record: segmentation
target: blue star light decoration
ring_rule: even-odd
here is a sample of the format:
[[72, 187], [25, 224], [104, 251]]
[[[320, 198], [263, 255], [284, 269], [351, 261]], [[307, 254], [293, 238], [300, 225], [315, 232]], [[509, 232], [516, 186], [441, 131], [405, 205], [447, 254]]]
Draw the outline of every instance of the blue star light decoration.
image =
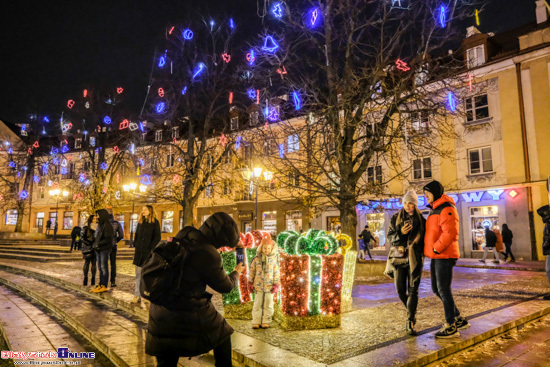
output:
[[257, 99], [256, 98], [256, 92], [253, 88], [247, 90], [248, 97], [253, 100]]
[[109, 169], [108, 168], [108, 165], [104, 162], [102, 162], [100, 166], [100, 169], [105, 170]]
[[279, 2], [278, 2], [274, 4], [271, 10], [274, 16], [279, 19], [282, 18], [283, 14], [283, 8], [281, 3]]
[[110, 117], [109, 116], [105, 116], [103, 119], [103, 122], [106, 124], [111, 124], [112, 121]]

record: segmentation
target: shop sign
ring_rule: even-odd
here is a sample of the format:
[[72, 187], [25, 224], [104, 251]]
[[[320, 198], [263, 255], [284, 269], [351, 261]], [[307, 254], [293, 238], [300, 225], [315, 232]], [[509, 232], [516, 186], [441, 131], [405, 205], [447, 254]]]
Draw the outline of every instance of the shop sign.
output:
[[[457, 194], [450, 193], [446, 194], [453, 199], [457, 203], [461, 202], [470, 203], [479, 202], [483, 200], [489, 200], [496, 201], [500, 200], [504, 190], [501, 189], [497, 190], [491, 190], [470, 192]], [[381, 200], [369, 200], [367, 204], [361, 203], [356, 206], [356, 209], [360, 211], [376, 209], [376, 208], [387, 209], [395, 209], [397, 210], [403, 208], [402, 198], [391, 198], [393, 199]], [[425, 196], [419, 196], [418, 198], [419, 202], [418, 207], [426, 207], [427, 203]]]
[[241, 221], [249, 221], [253, 220], [253, 212], [251, 211], [239, 211], [238, 214], [238, 219]]

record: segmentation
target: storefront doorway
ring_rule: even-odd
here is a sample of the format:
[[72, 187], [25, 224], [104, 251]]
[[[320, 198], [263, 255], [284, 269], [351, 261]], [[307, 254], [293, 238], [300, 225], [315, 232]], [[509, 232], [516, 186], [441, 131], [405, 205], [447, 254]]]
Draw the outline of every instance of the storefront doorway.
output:
[[485, 245], [485, 227], [489, 227], [489, 229], [499, 228], [498, 207], [496, 206], [485, 206], [481, 207], [471, 207], [470, 210], [472, 240], [472, 250], [477, 251], [481, 251]]

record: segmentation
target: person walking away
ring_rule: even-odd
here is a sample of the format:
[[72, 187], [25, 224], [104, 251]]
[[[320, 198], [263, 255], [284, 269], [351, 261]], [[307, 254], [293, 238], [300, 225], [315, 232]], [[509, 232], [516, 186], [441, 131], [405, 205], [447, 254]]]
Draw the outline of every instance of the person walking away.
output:
[[221, 256], [218, 251], [223, 246], [235, 248], [240, 239], [238, 226], [228, 214], [219, 212], [210, 216], [198, 230], [192, 227], [186, 227], [181, 231], [187, 231], [182, 241], [190, 253], [182, 267], [180, 296], [166, 305], [162, 306], [152, 303], [150, 307], [145, 349], [148, 355], [156, 356], [158, 367], [176, 367], [179, 357], [190, 357], [206, 353], [213, 349], [216, 367], [232, 367], [231, 340], [232, 328], [218, 312], [211, 301], [212, 294], [205, 291], [207, 286], [219, 293], [228, 293], [238, 285], [238, 278], [244, 268], [244, 264], [239, 263], [229, 275], [223, 268]]
[[76, 250], [80, 249], [79, 248], [81, 229], [82, 228], [78, 226], [74, 226], [71, 232], [71, 243], [70, 252], [72, 252], [73, 248]]
[[133, 262], [134, 267], [135, 265], [135, 286], [134, 297], [131, 303], [140, 303], [141, 301], [140, 290], [141, 268], [147, 259], [148, 259], [156, 245], [161, 241], [161, 235], [160, 224], [156, 217], [156, 214], [152, 205], [144, 205], [142, 210], [136, 231], [134, 239], [135, 252]]
[[416, 317], [416, 313], [418, 302], [418, 294], [423, 266], [424, 243], [425, 227], [426, 220], [417, 208], [418, 204], [418, 197], [414, 191], [408, 191], [403, 198], [403, 209], [392, 216], [388, 232], [387, 238], [391, 245], [389, 256], [390, 261], [394, 268], [393, 274], [395, 287], [400, 299], [407, 309], [407, 317], [406, 328], [407, 334], [415, 336], [417, 333], [415, 329]]
[[274, 310], [274, 294], [278, 293], [280, 286], [280, 275], [277, 245], [269, 238], [263, 238], [257, 250], [257, 254], [250, 265], [248, 277], [249, 281], [248, 286], [251, 292], [255, 292], [254, 304], [252, 314], [252, 329], [262, 328], [266, 329], [270, 327]]
[[[360, 237], [361, 238], [363, 239], [364, 247], [369, 256], [370, 260], [373, 260], [369, 248], [370, 242], [372, 239], [376, 245], [377, 241], [375, 237], [371, 233], [368, 225], [365, 225], [365, 229], [361, 232]], [[364, 251], [363, 249], [362, 256], [363, 260], [366, 260]]]
[[96, 231], [96, 236], [94, 244], [97, 254], [97, 262], [99, 270], [99, 284], [96, 288], [92, 289], [92, 292], [99, 293], [104, 292], [108, 290], [109, 271], [108, 264], [109, 257], [114, 239], [114, 233], [113, 228], [109, 220], [109, 215], [108, 211], [104, 209], [100, 209], [96, 213], [98, 217], [98, 227]]
[[458, 242], [459, 222], [458, 213], [453, 199], [444, 193], [444, 188], [440, 182], [434, 180], [423, 187], [425, 196], [431, 210], [426, 222], [424, 254], [431, 259], [430, 269], [432, 292], [442, 300], [445, 316], [445, 325], [435, 334], [435, 338], [442, 338], [459, 337], [459, 331], [470, 327], [468, 322], [460, 313], [454, 302], [451, 287], [454, 267], [460, 255]]
[[[498, 226], [494, 226], [492, 230], [493, 232], [496, 236], [496, 242], [495, 247], [497, 251], [498, 254], [504, 256], [505, 256], [505, 253], [503, 239], [501, 232], [500, 234], [499, 228]], [[499, 257], [500, 260], [500, 256]]]
[[95, 250], [93, 249], [93, 245], [95, 241], [94, 235], [95, 233], [95, 226], [94, 215], [90, 215], [87, 220], [87, 224], [82, 228], [80, 236], [81, 240], [81, 250], [84, 260], [83, 272], [84, 274], [83, 285], [86, 286], [88, 285], [88, 275], [90, 266], [91, 264], [91, 286], [95, 286], [96, 270], [96, 263], [97, 259]]
[[49, 235], [51, 228], [52, 223], [50, 219], [48, 219], [48, 221], [46, 223], [46, 235]]
[[489, 229], [489, 226], [485, 226], [485, 237], [486, 243], [484, 249], [484, 253], [483, 257], [480, 261], [481, 263], [485, 263], [486, 258], [489, 251], [493, 251], [494, 255], [494, 258], [493, 263], [497, 264], [500, 263], [499, 258], [498, 252], [496, 248], [497, 237], [493, 231]]
[[512, 243], [513, 237], [513, 232], [509, 229], [507, 224], [503, 224], [502, 229], [502, 236], [503, 242], [505, 246], [506, 251], [504, 257], [505, 255], [504, 261], [507, 261], [508, 257], [510, 257], [510, 261], [508, 262], [515, 262], [515, 258], [511, 250]]
[[56, 217], [56, 220], [53, 226], [53, 240], [57, 240], [56, 239], [58, 228], [58, 222]]
[[[550, 285], [550, 205], [546, 205], [536, 210], [541, 217], [545, 225], [543, 231], [543, 238], [542, 249], [543, 253], [546, 257], [546, 268], [545, 268], [548, 280]], [[550, 294], [546, 294], [543, 298], [545, 300], [550, 300]]]
[[112, 247], [109, 255], [110, 271], [110, 276], [111, 288], [116, 287], [116, 264], [117, 248], [117, 244], [124, 238], [124, 233], [120, 222], [115, 220], [113, 214], [109, 214], [109, 220], [113, 228], [114, 234], [114, 238]]

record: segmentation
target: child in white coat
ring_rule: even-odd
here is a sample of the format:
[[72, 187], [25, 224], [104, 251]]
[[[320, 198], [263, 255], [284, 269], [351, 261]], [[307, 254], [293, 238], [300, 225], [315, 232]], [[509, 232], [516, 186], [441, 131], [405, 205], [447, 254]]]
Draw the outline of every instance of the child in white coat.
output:
[[278, 293], [280, 285], [280, 274], [277, 250], [277, 245], [270, 239], [264, 238], [258, 248], [256, 257], [253, 260], [249, 268], [248, 280], [251, 291], [255, 291], [255, 297], [252, 315], [252, 326], [254, 329], [263, 328], [269, 328], [271, 323], [274, 310], [274, 306], [273, 295]]

